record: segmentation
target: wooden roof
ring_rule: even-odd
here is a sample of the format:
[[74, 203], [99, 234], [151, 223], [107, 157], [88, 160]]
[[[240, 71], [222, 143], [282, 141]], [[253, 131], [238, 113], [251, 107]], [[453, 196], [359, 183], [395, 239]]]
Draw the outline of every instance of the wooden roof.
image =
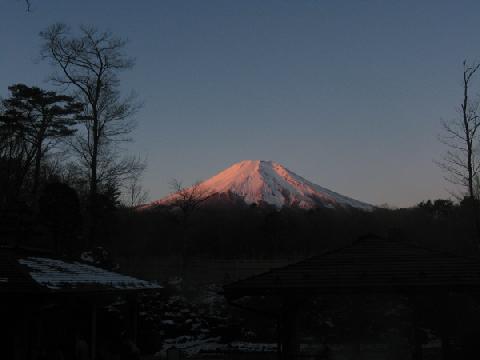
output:
[[224, 286], [225, 296], [232, 298], [251, 295], [318, 293], [338, 293], [355, 291], [364, 292], [396, 292], [405, 290], [424, 291], [455, 289], [480, 291], [480, 259], [463, 257], [410, 244], [406, 242], [390, 240], [374, 236], [367, 236], [343, 248], [318, 255], [288, 266], [276, 269]]
[[17, 250], [2, 248], [0, 252], [0, 293], [7, 294], [30, 293], [69, 293], [134, 291], [154, 289], [161, 289], [159, 285], [98, 267], [88, 263], [36, 254], [35, 256]]
[[0, 249], [0, 294], [11, 293], [28, 293], [40, 291], [41, 287], [32, 280], [28, 272], [19, 265], [12, 251], [4, 249]]

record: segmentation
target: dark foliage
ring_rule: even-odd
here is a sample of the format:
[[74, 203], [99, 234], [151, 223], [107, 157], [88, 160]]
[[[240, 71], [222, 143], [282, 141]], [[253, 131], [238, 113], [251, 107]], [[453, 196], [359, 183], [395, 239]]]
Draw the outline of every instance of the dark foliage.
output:
[[[189, 255], [217, 257], [244, 257], [257, 258], [290, 255], [311, 255], [329, 248], [342, 246], [364, 234], [371, 233], [402, 239], [433, 247], [465, 254], [470, 254], [475, 247], [472, 238], [474, 231], [473, 226], [468, 220], [469, 207], [462, 204], [454, 204], [448, 200], [426, 201], [413, 208], [396, 210], [380, 209], [368, 212], [351, 209], [323, 209], [305, 210], [294, 208], [286, 208], [279, 210], [261, 207], [215, 207], [205, 206], [192, 214], [187, 232]], [[116, 230], [114, 250], [118, 254], [154, 254], [158, 255], [179, 254], [183, 249], [178, 239], [185, 230], [174, 209], [158, 208], [150, 211], [124, 211], [119, 214], [121, 220]]]
[[0, 206], [7, 207], [13, 201], [21, 199], [24, 194], [31, 193], [35, 199], [41, 182], [41, 169], [43, 161], [47, 154], [58, 147], [59, 143], [65, 138], [73, 135], [75, 131], [76, 118], [82, 109], [82, 105], [78, 103], [71, 97], [44, 90], [37, 87], [30, 87], [23, 84], [16, 84], [9, 87], [10, 97], [2, 101], [3, 111], [0, 115], [0, 153], [2, 177], [0, 176], [2, 188], [7, 190], [0, 196]]
[[39, 222], [46, 227], [53, 241], [53, 247], [57, 253], [65, 252], [70, 254], [75, 250], [79, 250], [78, 236], [81, 228], [81, 219], [80, 204], [78, 196], [74, 189], [65, 184], [59, 183], [52, 183], [45, 186], [39, 201], [40, 217]]

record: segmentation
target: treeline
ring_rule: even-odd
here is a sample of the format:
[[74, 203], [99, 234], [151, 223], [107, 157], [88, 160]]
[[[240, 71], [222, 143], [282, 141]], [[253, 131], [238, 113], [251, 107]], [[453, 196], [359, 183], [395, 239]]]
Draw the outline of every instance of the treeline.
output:
[[152, 210], [136, 211], [126, 211], [119, 213], [119, 221], [115, 231], [113, 249], [115, 253], [123, 255], [181, 255], [184, 251], [187, 256], [230, 257], [259, 257], [311, 255], [327, 249], [335, 248], [351, 242], [363, 235], [370, 233], [462, 254], [473, 255], [477, 250], [475, 229], [470, 219], [470, 207], [463, 203], [455, 204], [448, 200], [425, 201], [412, 208], [395, 210], [379, 208], [370, 212], [352, 209], [332, 209], [322, 208], [310, 210], [304, 210], [296, 208], [286, 208], [279, 210], [267, 207], [247, 206], [222, 207], [216, 206], [203, 206], [191, 215], [187, 224], [182, 219], [182, 214], [178, 208], [160, 207]]
[[7, 96], [0, 100], [0, 243], [36, 247], [74, 254], [100, 245], [108, 239], [109, 229], [113, 226], [115, 209], [122, 206], [133, 206], [142, 199], [143, 193], [139, 183], [145, 164], [137, 157], [125, 154], [122, 144], [130, 139], [130, 135], [135, 126], [134, 116], [139, 107], [134, 94], [123, 96], [121, 92], [119, 74], [133, 66], [133, 61], [125, 52], [126, 42], [109, 32], [102, 32], [95, 28], [81, 26], [75, 33], [65, 24], [53, 24], [40, 33], [42, 59], [52, 64], [52, 71], [47, 88], [24, 84], [13, 84], [7, 87]]
[[133, 60], [125, 53], [126, 42], [110, 33], [83, 26], [73, 33], [65, 24], [53, 24], [40, 34], [40, 54], [42, 59], [50, 63], [53, 70], [46, 88], [25, 84], [5, 86], [6, 96], [0, 100], [0, 243], [49, 249], [61, 253], [74, 254], [100, 247], [106, 248], [117, 254], [199, 255], [222, 257], [265, 257], [316, 253], [322, 250], [347, 244], [362, 235], [372, 233], [468, 254], [476, 252], [480, 232], [478, 200], [471, 193], [466, 201], [455, 204], [447, 200], [422, 203], [413, 208], [396, 210], [382, 209], [366, 212], [353, 209], [324, 209], [304, 210], [296, 208], [273, 209], [267, 206], [228, 206], [222, 203], [212, 207], [202, 203], [206, 194], [177, 186], [180, 200], [176, 206], [141, 211], [133, 209], [146, 199], [139, 180], [146, 165], [137, 157], [125, 154], [122, 144], [130, 139], [139, 105], [134, 94], [123, 96], [120, 84], [120, 73], [133, 67]]

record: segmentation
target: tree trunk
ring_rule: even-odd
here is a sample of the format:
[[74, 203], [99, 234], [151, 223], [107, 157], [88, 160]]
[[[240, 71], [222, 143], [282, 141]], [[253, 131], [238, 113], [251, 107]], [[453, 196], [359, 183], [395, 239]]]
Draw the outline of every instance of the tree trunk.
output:
[[88, 244], [89, 248], [93, 248], [96, 242], [98, 207], [97, 201], [98, 185], [97, 171], [98, 163], [98, 147], [99, 143], [98, 128], [98, 114], [94, 109], [93, 116], [93, 125], [92, 132], [93, 146], [91, 156], [91, 162], [90, 167], [91, 173], [89, 195], [90, 209], [89, 213], [90, 227], [89, 225]]
[[35, 162], [34, 173], [32, 191], [33, 199], [35, 200], [37, 199], [39, 183], [41, 165], [42, 151], [42, 144], [40, 141], [36, 149], [35, 158]]
[[468, 180], [467, 178], [468, 186], [468, 195], [470, 199], [470, 203], [469, 205], [473, 220], [477, 237], [477, 244], [480, 248], [480, 221], [479, 217], [480, 211], [475, 197], [474, 186], [474, 168], [473, 157], [474, 137], [475, 129], [471, 129], [468, 111], [469, 101], [469, 85], [471, 74], [466, 68], [463, 74], [463, 82], [464, 90], [462, 107], [463, 124], [465, 133], [465, 137], [467, 148], [467, 164]]

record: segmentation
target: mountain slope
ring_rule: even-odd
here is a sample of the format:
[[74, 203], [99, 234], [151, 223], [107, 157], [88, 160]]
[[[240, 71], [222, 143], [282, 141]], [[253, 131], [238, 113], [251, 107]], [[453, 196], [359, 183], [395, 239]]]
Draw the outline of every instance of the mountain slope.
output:
[[[337, 193], [310, 182], [299, 176], [276, 162], [256, 160], [245, 160], [233, 165], [207, 180], [202, 182], [198, 186], [202, 193], [213, 195], [233, 195], [242, 199], [246, 204], [269, 204], [279, 208], [286, 206], [297, 206], [303, 208], [328, 207], [332, 208], [341, 207], [352, 207], [371, 211], [372, 206]], [[174, 193], [147, 206], [166, 205], [178, 199], [179, 195]]]

